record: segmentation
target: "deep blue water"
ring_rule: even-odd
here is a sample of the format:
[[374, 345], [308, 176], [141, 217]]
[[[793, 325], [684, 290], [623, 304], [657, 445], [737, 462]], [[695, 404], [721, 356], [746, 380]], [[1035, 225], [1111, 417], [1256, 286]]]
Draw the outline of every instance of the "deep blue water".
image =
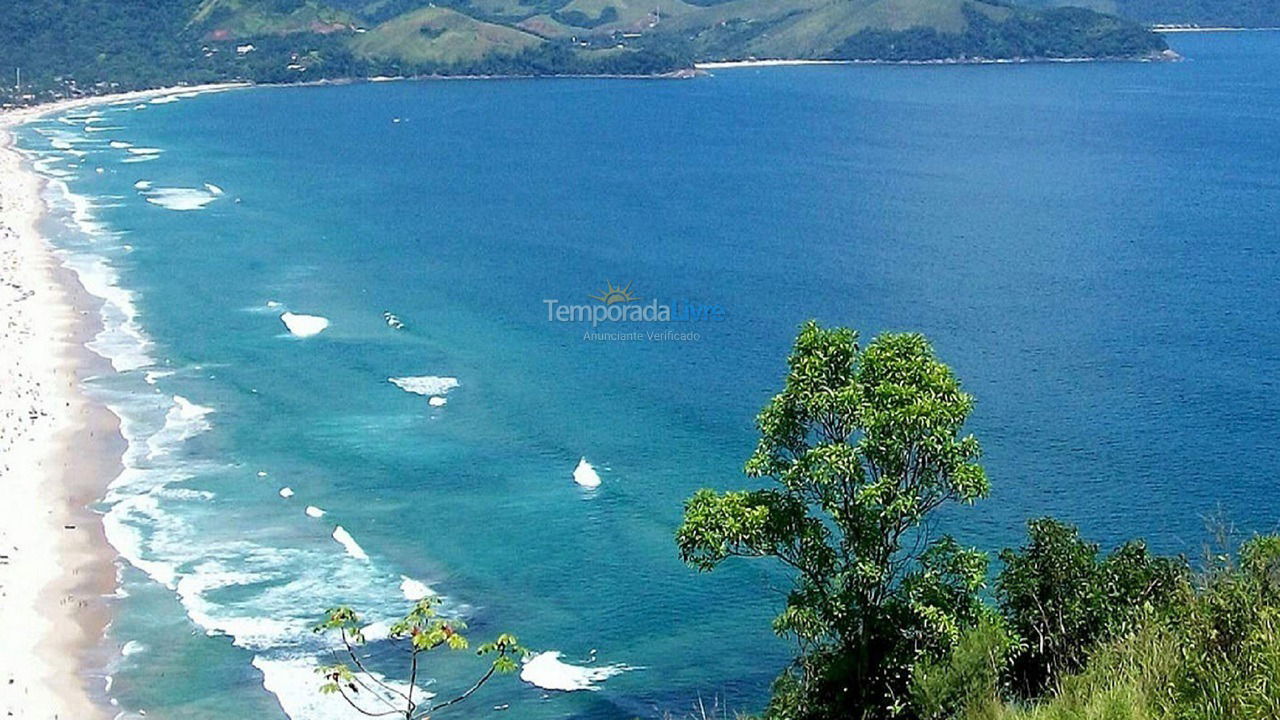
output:
[[[109, 692], [126, 712], [162, 718], [280, 717], [345, 717], [313, 693], [314, 621], [329, 604], [349, 600], [377, 621], [406, 606], [403, 578], [428, 584], [469, 620], [475, 640], [505, 629], [574, 665], [631, 667], [583, 692], [550, 693], [502, 677], [455, 716], [480, 717], [509, 702], [508, 717], [619, 720], [687, 709], [700, 696], [755, 710], [790, 649], [768, 631], [787, 577], [765, 563], [738, 563], [706, 576], [682, 567], [671, 539], [685, 498], [699, 487], [740, 488], [755, 413], [780, 385], [790, 339], [805, 318], [858, 328], [867, 339], [887, 329], [925, 332], [979, 402], [970, 426], [983, 442], [993, 495], [973, 508], [947, 513], [946, 526], [964, 541], [994, 550], [1018, 542], [1027, 517], [1058, 514], [1106, 545], [1143, 535], [1161, 552], [1199, 553], [1207, 514], [1221, 514], [1247, 533], [1276, 527], [1280, 349], [1280, 132], [1280, 33], [1172, 37], [1187, 63], [954, 67], [810, 67], [726, 70], [696, 80], [420, 82], [247, 90], [54, 118], [30, 127], [23, 140], [55, 177], [49, 200], [67, 210], [80, 197], [79, 221], [50, 220], [69, 261], [110, 303], [100, 348], [124, 371], [89, 384], [125, 418], [130, 468], [103, 502], [113, 540], [129, 560], [111, 642], [124, 647]], [[699, 333], [697, 341], [635, 342], [584, 340], [584, 324], [548, 322], [545, 299], [584, 304], [611, 282], [658, 301], [720, 305], [724, 320], [622, 327]], [[388, 377], [456, 377], [443, 408], [388, 382]], [[313, 338], [290, 337], [278, 317], [284, 310], [327, 317], [331, 326]], [[431, 668], [442, 689], [459, 687], [477, 663], [461, 653]], [[603, 479], [595, 491], [575, 486], [572, 471], [584, 455]], [[361, 560], [330, 537], [340, 524], [369, 556]], [[407, 330], [388, 328], [382, 312], [398, 314]]]

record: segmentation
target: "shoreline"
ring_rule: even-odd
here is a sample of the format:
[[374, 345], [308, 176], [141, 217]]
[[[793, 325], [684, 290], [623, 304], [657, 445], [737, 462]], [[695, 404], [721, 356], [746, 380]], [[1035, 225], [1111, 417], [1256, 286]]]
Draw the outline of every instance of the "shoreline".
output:
[[[664, 72], [643, 74], [609, 73], [594, 74], [572, 73], [539, 75], [535, 74], [438, 74], [325, 78], [296, 82], [268, 82], [234, 81], [186, 86], [182, 85], [76, 97], [0, 109], [0, 129], [22, 124], [48, 113], [127, 101], [144, 100], [167, 95], [200, 94], [237, 89], [272, 87], [284, 88], [337, 86], [354, 84], [417, 81], [502, 80], [586, 79], [623, 79], [630, 80], [685, 79], [706, 75], [709, 70], [735, 68], [822, 65], [885, 66], [946, 66], [1046, 64], [1108, 62], [1169, 62], [1183, 59], [1175, 52], [1167, 50], [1142, 56], [1025, 57], [1003, 58], [960, 57], [919, 60], [851, 59], [748, 59], [694, 62], [688, 66]], [[1158, 33], [1185, 32], [1232, 32], [1276, 30], [1280, 28], [1171, 28], [1153, 27], [1150, 31]]]
[[113, 371], [108, 361], [84, 346], [101, 331], [100, 301], [85, 290], [74, 271], [64, 266], [39, 226], [47, 212], [41, 193], [45, 182], [15, 145], [14, 128], [50, 113], [129, 100], [144, 100], [165, 95], [230, 90], [239, 83], [172, 88], [69, 99], [0, 113], [0, 378], [0, 483], [10, 499], [0, 511], [0, 610], [10, 627], [22, 630], [7, 637], [7, 652], [0, 655], [0, 710], [9, 716], [41, 720], [58, 718], [103, 719], [114, 716], [105, 696], [107, 668], [116, 651], [104, 644], [117, 582], [117, 553], [105, 536], [101, 514], [93, 508], [121, 471], [125, 442], [117, 415], [85, 395], [83, 381]]
[[758, 59], [700, 62], [693, 64], [697, 71], [708, 71], [720, 69], [753, 68], [793, 66], [824, 66], [835, 65], [858, 66], [971, 66], [1004, 65], [1066, 64], [1118, 62], [1132, 62], [1141, 63], [1178, 61], [1183, 58], [1171, 49], [1161, 52], [1139, 57], [1069, 57], [1059, 58], [1037, 57], [1007, 58], [949, 58], [921, 60], [791, 59]]
[[3, 410], [0, 444], [5, 452], [0, 478], [11, 499], [0, 512], [0, 540], [6, 561], [0, 573], [0, 608], [12, 626], [27, 630], [13, 638], [0, 664], [0, 707], [15, 718], [106, 717], [101, 706], [90, 699], [84, 659], [100, 645], [108, 619], [106, 601], [114, 586], [114, 553], [105, 541], [101, 521], [90, 508], [112, 477], [88, 473], [91, 467], [107, 468], [111, 460], [110, 426], [115, 419], [105, 408], [91, 404], [79, 389], [81, 367], [88, 369], [82, 339], [94, 332], [86, 295], [78, 294], [37, 226], [45, 210], [40, 197], [41, 178], [24, 166], [25, 160], [13, 146], [12, 132], [0, 127], [0, 253], [5, 271], [0, 346], [6, 380], [0, 399]]
[[1220, 26], [1216, 27], [1166, 26], [1162, 26], [1156, 25], [1151, 27], [1150, 30], [1157, 33], [1226, 33], [1249, 32], [1271, 32], [1280, 30], [1280, 27], [1236, 27]]

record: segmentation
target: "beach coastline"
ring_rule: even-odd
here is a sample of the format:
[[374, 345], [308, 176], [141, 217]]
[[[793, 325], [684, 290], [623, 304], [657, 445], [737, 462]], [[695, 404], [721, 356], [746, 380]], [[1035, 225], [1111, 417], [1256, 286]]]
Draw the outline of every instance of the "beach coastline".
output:
[[101, 331], [100, 301], [85, 291], [74, 271], [64, 267], [39, 227], [46, 210], [41, 195], [44, 181], [15, 147], [14, 128], [47, 114], [125, 100], [139, 100], [170, 94], [216, 91], [240, 85], [171, 88], [73, 99], [0, 113], [0, 378], [0, 484], [9, 499], [0, 510], [0, 609], [10, 629], [0, 661], [0, 711], [10, 717], [95, 719], [112, 717], [106, 697], [107, 669], [114, 652], [103, 643], [117, 581], [116, 553], [105, 537], [101, 515], [92, 508], [120, 471], [125, 444], [117, 417], [102, 404], [91, 401], [83, 392], [84, 379], [112, 371], [109, 362], [84, 346]]
[[93, 317], [82, 289], [78, 295], [68, 273], [62, 270], [36, 227], [42, 214], [41, 183], [14, 148], [10, 127], [0, 128], [0, 256], [4, 273], [0, 320], [0, 354], [5, 380], [0, 396], [2, 411], [0, 481], [10, 499], [0, 511], [0, 547], [3, 551], [1, 609], [11, 626], [25, 631], [9, 635], [7, 652], [0, 656], [0, 708], [13, 717], [106, 717], [100, 706], [91, 701], [83, 661], [98, 646], [108, 620], [105, 604], [114, 582], [114, 554], [106, 543], [100, 520], [89, 508], [113, 476], [88, 471], [108, 468], [121, 444], [112, 441], [114, 417], [105, 408], [89, 403], [79, 389], [79, 379], [89, 360], [83, 347]]

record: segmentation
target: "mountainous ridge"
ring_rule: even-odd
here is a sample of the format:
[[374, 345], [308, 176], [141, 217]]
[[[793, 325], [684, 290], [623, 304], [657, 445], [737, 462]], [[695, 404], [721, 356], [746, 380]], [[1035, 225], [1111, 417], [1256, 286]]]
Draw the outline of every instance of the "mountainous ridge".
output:
[[[0, 7], [0, 77], [14, 76], [14, 84], [0, 83], [0, 95], [10, 102], [32, 102], [61, 96], [166, 85], [231, 80], [284, 83], [388, 75], [656, 75], [690, 68], [695, 62], [760, 58], [910, 61], [1088, 58], [1157, 59], [1167, 48], [1162, 38], [1136, 24], [1087, 9], [1033, 8], [1000, 0], [439, 0], [31, 0]], [[26, 87], [15, 84], [21, 67]]]

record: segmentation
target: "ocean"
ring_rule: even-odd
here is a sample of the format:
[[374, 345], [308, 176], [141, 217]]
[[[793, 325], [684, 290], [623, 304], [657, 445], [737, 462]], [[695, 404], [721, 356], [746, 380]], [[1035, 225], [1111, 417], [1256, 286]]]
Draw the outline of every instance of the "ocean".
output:
[[[1186, 62], [945, 66], [831, 66], [728, 69], [690, 80], [573, 79], [403, 82], [242, 90], [66, 112], [23, 127], [19, 140], [49, 181], [47, 232], [90, 293], [103, 298], [104, 329], [91, 345], [117, 372], [87, 381], [88, 392], [120, 415], [129, 451], [100, 508], [122, 567], [102, 693], [125, 718], [348, 718], [340, 701], [319, 695], [314, 667], [334, 645], [310, 630], [329, 606], [349, 603], [377, 630], [425, 593], [437, 593], [477, 643], [508, 630], [538, 654], [537, 672], [500, 677], [447, 716], [624, 720], [688, 711], [699, 701], [755, 711], [792, 650], [768, 625], [784, 599], [788, 576], [765, 562], [734, 562], [709, 575], [682, 566], [672, 540], [684, 499], [700, 487], [749, 487], [740, 470], [754, 443], [753, 416], [781, 385], [790, 340], [806, 318], [857, 328], [865, 341], [884, 331], [923, 331], [978, 401], [969, 428], [983, 441], [992, 497], [945, 514], [943, 525], [963, 542], [992, 550], [1020, 543], [1026, 519], [1052, 513], [1106, 546], [1140, 535], [1161, 552], [1199, 555], [1218, 521], [1245, 533], [1274, 530], [1280, 408], [1280, 132], [1280, 32], [1171, 36]], [[441, 654], [425, 671], [441, 698], [465, 688], [484, 662], [461, 651]], [[640, 318], [592, 322], [594, 307], [641, 307]], [[396, 656], [376, 641], [373, 664], [394, 677]], [[600, 304], [611, 292], [635, 303]]]

